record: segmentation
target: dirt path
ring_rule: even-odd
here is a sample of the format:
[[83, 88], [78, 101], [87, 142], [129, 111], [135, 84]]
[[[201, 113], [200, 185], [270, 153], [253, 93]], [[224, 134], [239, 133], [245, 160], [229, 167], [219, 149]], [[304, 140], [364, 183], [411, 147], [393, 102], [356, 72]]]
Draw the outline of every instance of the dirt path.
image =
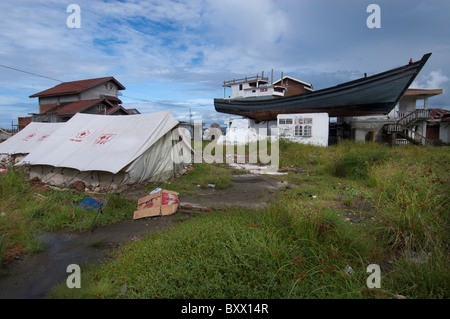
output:
[[259, 176], [251, 174], [246, 174], [242, 175], [234, 175], [232, 178], [232, 186], [225, 190], [217, 190], [213, 188], [204, 189], [193, 195], [186, 195], [181, 198], [182, 203], [192, 203], [208, 207], [219, 208], [230, 206], [241, 206], [245, 207], [258, 208], [267, 206], [267, 200], [272, 197], [274, 193], [278, 191], [281, 184], [265, 176]]
[[[41, 238], [44, 244], [44, 251], [38, 254], [21, 257], [10, 264], [5, 271], [5, 275], [0, 278], [0, 299], [38, 299], [45, 298], [54, 286], [64, 281], [70, 275], [66, 271], [68, 264], [78, 264], [81, 268], [87, 264], [94, 264], [103, 260], [111, 249], [130, 241], [135, 240], [148, 233], [160, 231], [176, 224], [180, 219], [177, 214], [168, 216], [125, 221], [109, 226], [98, 228], [94, 232], [76, 233], [66, 233], [62, 232], [41, 234]], [[233, 205], [252, 207], [264, 207], [268, 199], [277, 191], [280, 184], [265, 177], [260, 177], [253, 175], [235, 175], [232, 179], [232, 187], [226, 190], [217, 190], [213, 189], [199, 190], [198, 194], [181, 197], [180, 202], [216, 208]], [[96, 248], [94, 243], [103, 243], [100, 248]]]

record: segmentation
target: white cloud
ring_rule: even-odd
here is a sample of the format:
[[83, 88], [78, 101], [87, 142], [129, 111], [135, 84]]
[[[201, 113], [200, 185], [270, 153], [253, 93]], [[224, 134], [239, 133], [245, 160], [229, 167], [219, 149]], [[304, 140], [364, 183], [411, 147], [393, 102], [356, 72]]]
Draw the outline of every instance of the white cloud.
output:
[[428, 89], [439, 89], [443, 87], [445, 83], [449, 81], [450, 79], [450, 78], [443, 74], [442, 69], [437, 69], [439, 70], [432, 71], [427, 75], [422, 76], [418, 81], [417, 79], [412, 83], [411, 87], [421, 88]]
[[[81, 8], [81, 29], [68, 29], [66, 23], [68, 2], [60, 0], [0, 1], [0, 30], [0, 63], [64, 81], [112, 75], [127, 87], [123, 96], [138, 97], [154, 104], [141, 104], [142, 111], [149, 112], [169, 107], [179, 114], [186, 114], [186, 108], [204, 114], [204, 118], [219, 119], [225, 116], [214, 111], [213, 98], [222, 96], [221, 81], [265, 71], [268, 76], [272, 68], [277, 79], [281, 72], [311, 82], [317, 89], [359, 77], [384, 71], [407, 63], [410, 57], [417, 59], [424, 53], [434, 51], [433, 55], [415, 83], [428, 88], [448, 88], [450, 67], [447, 59], [450, 48], [446, 31], [450, 26], [447, 18], [436, 5], [430, 6], [426, 0], [402, 1], [379, 1], [382, 11], [382, 29], [377, 31], [370, 30], [365, 26], [366, 12], [364, 3], [347, 0], [338, 1], [242, 0], [162, 0], [96, 1], [76, 0]], [[37, 104], [36, 99], [27, 99], [29, 95], [59, 83], [6, 69], [0, 70], [1, 101], [33, 102]], [[411, 3], [410, 8], [421, 8], [422, 21], [433, 19], [435, 23], [418, 24], [417, 16], [403, 8]], [[124, 101], [125, 108], [136, 105], [135, 101]], [[415, 40], [418, 34], [432, 35]], [[150, 83], [156, 87], [144, 87], [141, 83]], [[392, 24], [399, 17], [403, 23]]]

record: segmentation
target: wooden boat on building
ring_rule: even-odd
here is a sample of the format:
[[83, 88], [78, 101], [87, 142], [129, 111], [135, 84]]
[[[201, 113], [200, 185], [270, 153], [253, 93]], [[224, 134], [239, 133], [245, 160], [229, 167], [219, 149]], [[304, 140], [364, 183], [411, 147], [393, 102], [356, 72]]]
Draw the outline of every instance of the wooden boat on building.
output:
[[276, 120], [278, 114], [303, 113], [328, 113], [330, 117], [376, 115], [386, 114], [390, 112], [414, 80], [432, 54], [428, 53], [423, 56], [421, 60], [415, 62], [411, 61], [406, 65], [377, 74], [365, 77], [324, 89], [314, 90], [311, 84], [299, 81], [303, 89], [300, 94], [287, 95], [283, 75], [281, 81], [269, 84], [268, 77], [259, 76], [224, 82], [223, 87], [231, 87], [233, 91], [231, 98], [214, 99], [214, 105], [217, 112], [243, 116], [259, 121]]

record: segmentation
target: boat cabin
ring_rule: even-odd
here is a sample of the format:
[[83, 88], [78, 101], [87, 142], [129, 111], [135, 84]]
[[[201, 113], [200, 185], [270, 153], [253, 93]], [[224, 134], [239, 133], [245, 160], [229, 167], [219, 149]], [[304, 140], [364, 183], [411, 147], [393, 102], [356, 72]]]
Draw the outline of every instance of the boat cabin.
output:
[[226, 98], [226, 89], [227, 87], [231, 88], [231, 96], [227, 97], [231, 99], [240, 98], [265, 98], [284, 97], [285, 95], [286, 87], [279, 85], [274, 85], [270, 83], [268, 77], [264, 77], [264, 73], [261, 74], [263, 75], [259, 75], [226, 81], [225, 80], [223, 84], [224, 90], [224, 98]]

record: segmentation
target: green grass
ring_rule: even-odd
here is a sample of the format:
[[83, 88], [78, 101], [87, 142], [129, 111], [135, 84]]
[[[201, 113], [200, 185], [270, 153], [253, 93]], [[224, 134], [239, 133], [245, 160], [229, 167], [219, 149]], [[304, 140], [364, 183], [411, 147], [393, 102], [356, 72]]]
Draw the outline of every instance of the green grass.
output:
[[[29, 253], [36, 253], [42, 251], [43, 247], [42, 243], [36, 238], [40, 231], [54, 231], [58, 230], [71, 231], [89, 231], [92, 225], [98, 210], [88, 210], [82, 209], [76, 205], [84, 198], [94, 196], [89, 194], [73, 190], [65, 190], [57, 191], [49, 189], [35, 188], [26, 180], [26, 174], [19, 169], [10, 168], [8, 173], [0, 175], [0, 259], [0, 266], [12, 260], [18, 255]], [[97, 226], [105, 225], [132, 218], [136, 205], [136, 200], [126, 199], [118, 194], [109, 194], [107, 203], [104, 193], [99, 200], [105, 201], [106, 206], [97, 220]]]
[[209, 184], [213, 184], [215, 189], [225, 189], [231, 187], [231, 177], [234, 170], [227, 169], [225, 164], [218, 164], [197, 163], [193, 164], [194, 169], [187, 175], [185, 175], [178, 179], [165, 182], [160, 185], [151, 184], [146, 186], [146, 190], [150, 191], [157, 187], [170, 190], [175, 191], [183, 195], [197, 192], [200, 189], [207, 189]]
[[[351, 298], [391, 298], [398, 294], [411, 298], [449, 298], [449, 230], [450, 158], [449, 147], [407, 147], [391, 148], [376, 144], [346, 143], [325, 148], [280, 141], [280, 167], [289, 174], [272, 178], [290, 182], [265, 209], [254, 210], [236, 207], [221, 211], [199, 214], [194, 218], [180, 219], [176, 226], [114, 250], [113, 257], [100, 266], [82, 268], [82, 289], [68, 289], [63, 283], [54, 290], [51, 297], [56, 298]], [[184, 193], [194, 192], [211, 184], [223, 189], [229, 188], [232, 171], [223, 164], [195, 164], [195, 168], [189, 174], [161, 185], [148, 185], [145, 191], [161, 187]], [[49, 229], [84, 229], [93, 216], [86, 212], [75, 212], [76, 222], [67, 217], [73, 207], [69, 202], [79, 194], [71, 192], [64, 195], [62, 200], [40, 218], [42, 227]], [[4, 190], [8, 198], [19, 197], [33, 202], [34, 207], [38, 202], [28, 188], [9, 177], [0, 182], [0, 191]], [[111, 222], [129, 218], [136, 202], [116, 196], [110, 212]], [[370, 264], [378, 264], [381, 268], [381, 289], [368, 289], [366, 268]], [[27, 212], [20, 217], [29, 221], [32, 209], [21, 200], [11, 204], [2, 203], [2, 210]], [[8, 243], [14, 235], [4, 231], [0, 235], [0, 241]], [[27, 233], [30, 223], [21, 223], [17, 233]], [[417, 261], [410, 255], [426, 255], [427, 259]], [[65, 212], [57, 213], [61, 205], [69, 207]], [[50, 222], [50, 215], [59, 215], [56, 222]], [[344, 272], [348, 265], [354, 270], [352, 274]], [[346, 220], [350, 213], [357, 222]], [[12, 227], [16, 220], [10, 220], [8, 226]]]
[[[278, 194], [265, 211], [236, 208], [221, 212], [213, 212], [181, 223], [169, 230], [149, 236], [139, 242], [130, 244], [115, 253], [114, 261], [86, 272], [85, 289], [74, 291], [60, 286], [53, 296], [67, 298], [315, 298], [391, 298], [397, 294], [413, 298], [448, 298], [448, 203], [449, 156], [447, 148], [388, 148], [380, 145], [347, 143], [327, 149], [282, 142], [280, 146], [282, 155], [281, 167], [287, 169], [295, 168], [296, 172], [275, 178], [288, 181], [293, 185]], [[362, 200], [370, 202], [376, 211], [375, 218], [356, 223], [345, 221], [340, 215]], [[382, 288], [374, 290], [366, 288], [366, 266], [374, 263], [382, 266]], [[425, 251], [429, 259], [422, 264], [411, 260], [406, 253]], [[335, 173], [339, 164], [346, 168], [346, 174]], [[362, 207], [360, 212], [353, 210], [361, 218], [367, 213]], [[348, 265], [354, 270], [352, 275], [344, 271]]]
[[[92, 291], [100, 291], [105, 284], [108, 288], [103, 295], [95, 295], [99, 298], [338, 298], [359, 298], [365, 286], [365, 273], [361, 271], [353, 276], [347, 275], [342, 271], [349, 262], [357, 270], [363, 270], [363, 263], [353, 247], [342, 251], [346, 238], [341, 238], [336, 230], [331, 230], [334, 221], [338, 229], [337, 221], [331, 217], [314, 219], [312, 224], [304, 220], [299, 220], [297, 224], [293, 225], [287, 221], [288, 215], [281, 214], [275, 209], [268, 214], [264, 211], [258, 211], [236, 208], [224, 213], [213, 213], [201, 216], [167, 231], [149, 236], [145, 239], [127, 246], [116, 253], [114, 261], [86, 274], [86, 279], [82, 283], [86, 289], [72, 290], [59, 287], [56, 297], [73, 298], [93, 297]], [[333, 237], [333, 243], [323, 243], [328, 236]], [[307, 239], [302, 235], [305, 231], [309, 232]], [[120, 291], [126, 285], [126, 292]]]

